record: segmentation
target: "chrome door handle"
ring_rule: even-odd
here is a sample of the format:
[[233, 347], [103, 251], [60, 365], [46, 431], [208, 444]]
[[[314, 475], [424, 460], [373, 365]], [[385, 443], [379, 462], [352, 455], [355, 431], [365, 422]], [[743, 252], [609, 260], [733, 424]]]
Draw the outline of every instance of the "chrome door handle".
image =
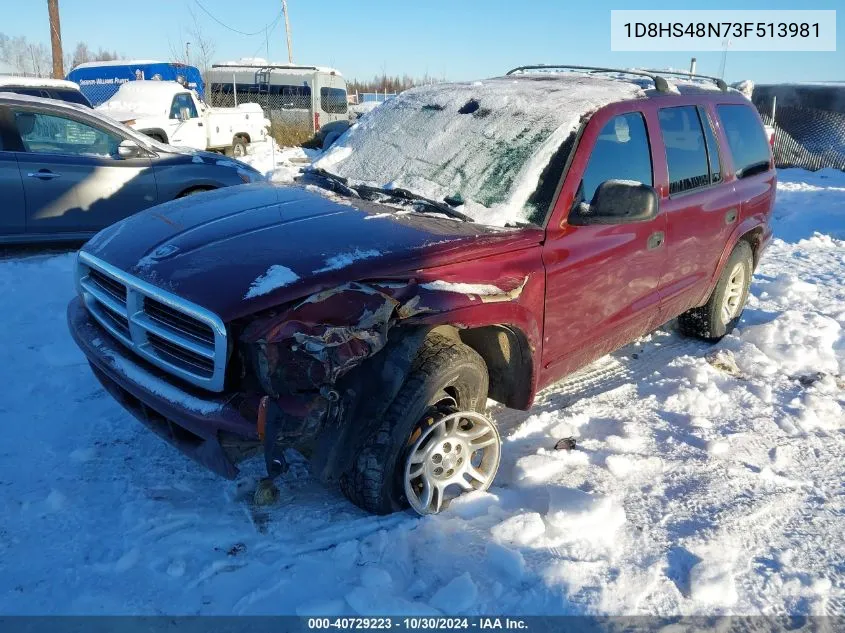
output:
[[647, 242], [647, 250], [654, 250], [662, 246], [665, 237], [663, 232], [655, 232], [650, 235]]
[[42, 170], [40, 171], [27, 173], [28, 177], [41, 179], [44, 180], [48, 180], [59, 177], [62, 175], [48, 170]]

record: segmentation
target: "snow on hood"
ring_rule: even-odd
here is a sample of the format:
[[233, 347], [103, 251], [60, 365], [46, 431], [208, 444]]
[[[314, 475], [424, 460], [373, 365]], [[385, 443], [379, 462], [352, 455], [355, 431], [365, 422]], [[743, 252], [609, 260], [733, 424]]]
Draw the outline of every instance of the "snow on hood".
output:
[[642, 88], [629, 82], [573, 73], [554, 75], [546, 73], [496, 78], [479, 82], [444, 84], [414, 88], [384, 103], [347, 132], [315, 165], [357, 183], [364, 183], [380, 187], [402, 187], [435, 200], [459, 196], [466, 202], [460, 210], [479, 222], [502, 226], [509, 222], [524, 221], [532, 211], [527, 205], [550, 158], [571, 133], [576, 131], [583, 116], [611, 102], [645, 97]]

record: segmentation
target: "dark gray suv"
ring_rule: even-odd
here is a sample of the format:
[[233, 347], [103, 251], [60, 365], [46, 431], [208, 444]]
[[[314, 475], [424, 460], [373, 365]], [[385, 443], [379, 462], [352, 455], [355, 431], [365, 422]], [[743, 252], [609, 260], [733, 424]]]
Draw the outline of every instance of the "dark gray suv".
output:
[[156, 142], [89, 108], [54, 100], [0, 92], [0, 197], [3, 201], [0, 216], [0, 243], [86, 239], [103, 228], [141, 210], [166, 201], [204, 191], [263, 180], [263, 176], [250, 166], [217, 154], [179, 148]]

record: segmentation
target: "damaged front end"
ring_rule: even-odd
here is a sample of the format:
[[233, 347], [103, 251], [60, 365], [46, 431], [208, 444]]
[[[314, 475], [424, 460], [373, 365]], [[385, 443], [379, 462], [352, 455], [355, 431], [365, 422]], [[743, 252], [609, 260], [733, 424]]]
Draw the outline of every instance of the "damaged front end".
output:
[[263, 446], [268, 475], [272, 478], [285, 470], [284, 449], [293, 446], [310, 454], [313, 468], [322, 479], [331, 479], [343, 466], [358, 439], [366, 436], [369, 426], [377, 422], [395, 396], [408, 372], [417, 350], [430, 328], [419, 317], [492, 300], [511, 301], [518, 297], [526, 282], [526, 278], [512, 282], [508, 291], [486, 285], [483, 295], [474, 295], [471, 288], [451, 289], [448, 285], [420, 284], [416, 280], [360, 283], [352, 282], [314, 294], [284, 309], [258, 316], [242, 328], [238, 344], [246, 400], [253, 403], [258, 435]]

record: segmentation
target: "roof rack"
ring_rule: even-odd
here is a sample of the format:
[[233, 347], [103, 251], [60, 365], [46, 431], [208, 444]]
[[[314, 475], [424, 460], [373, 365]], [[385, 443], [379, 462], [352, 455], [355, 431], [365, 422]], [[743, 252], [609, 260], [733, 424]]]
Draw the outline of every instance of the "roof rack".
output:
[[659, 92], [668, 93], [670, 90], [668, 82], [655, 71], [643, 71], [574, 65], [562, 64], [555, 64], [551, 65], [527, 65], [514, 68], [507, 72], [506, 75], [510, 75], [527, 70], [546, 70], [553, 69], [582, 70], [591, 72], [614, 73], [642, 76], [650, 78]]
[[259, 64], [245, 63], [231, 64], [228, 63], [224, 64], [212, 64], [211, 68], [248, 68], [273, 69], [302, 70], [319, 70], [319, 68], [315, 66], [296, 65], [286, 64], [288, 65], [278, 64]]
[[715, 77], [696, 74], [683, 71], [673, 71], [651, 70], [645, 70], [642, 72], [656, 74], [678, 76], [690, 79], [704, 79], [712, 81], [717, 85], [720, 90], [724, 92], [728, 90], [728, 87], [726, 83], [723, 79]]

